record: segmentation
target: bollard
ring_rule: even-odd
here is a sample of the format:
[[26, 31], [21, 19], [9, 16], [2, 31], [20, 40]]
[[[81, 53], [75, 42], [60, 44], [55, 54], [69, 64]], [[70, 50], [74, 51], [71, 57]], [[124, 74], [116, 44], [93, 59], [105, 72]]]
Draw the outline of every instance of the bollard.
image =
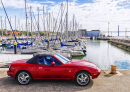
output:
[[17, 54], [17, 42], [14, 42], [14, 54]]
[[95, 40], [95, 37], [93, 37], [93, 40]]
[[83, 39], [82, 42], [83, 44]]
[[116, 74], [116, 65], [111, 65], [111, 72], [112, 74]]
[[49, 48], [49, 40], [48, 38], [48, 43], [47, 48]]

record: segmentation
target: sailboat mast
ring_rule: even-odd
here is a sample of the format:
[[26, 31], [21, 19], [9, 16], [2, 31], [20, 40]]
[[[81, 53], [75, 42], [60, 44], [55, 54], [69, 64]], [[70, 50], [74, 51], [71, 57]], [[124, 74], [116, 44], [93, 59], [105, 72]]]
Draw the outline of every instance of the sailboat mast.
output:
[[62, 13], [63, 9], [63, 3], [61, 3], [61, 40], [62, 38], [62, 15], [63, 11]]
[[20, 18], [19, 20], [19, 39], [20, 37]]
[[69, 36], [71, 36], [71, 40], [73, 36], [72, 33], [73, 35], [71, 28], [72, 30], [71, 26], [72, 22], [70, 20], [69, 32], [70, 30]]
[[27, 25], [28, 29], [28, 33], [30, 33], [30, 24], [28, 20], [28, 27]]
[[77, 27], [77, 22], [75, 18], [75, 27], [74, 36], [76, 39], [76, 35]]
[[[11, 22], [11, 16], [10, 18], [10, 24]], [[10, 32], [11, 32], [11, 26], [10, 28]], [[10, 33], [10, 36], [11, 36], [12, 33]]]
[[47, 37], [49, 40], [48, 31], [48, 10], [46, 10], [47, 14]]
[[37, 7], [38, 15], [38, 39], [39, 37], [39, 31], [40, 33], [39, 26], [39, 7]]
[[1, 17], [1, 23], [2, 35], [2, 41], [3, 39], [3, 29], [2, 24], [3, 20], [2, 22], [2, 15]]
[[30, 5], [30, 10], [31, 22], [31, 42], [32, 40], [32, 7]]
[[45, 20], [44, 9], [44, 5], [43, 7], [43, 33], [45, 30]]
[[53, 31], [53, 11], [51, 14], [51, 31]]
[[77, 33], [76, 31], [77, 35], [76, 33], [78, 39], [79, 36], [78, 35], [79, 30], [78, 32], [79, 28], [79, 23], [78, 21], [77, 28]]
[[73, 13], [73, 25], [72, 36], [74, 36], [74, 32], [75, 28], [74, 30], [75, 21], [74, 23], [75, 15]]
[[67, 7], [66, 20], [66, 26], [67, 38], [67, 42], [68, 40], [68, 0], [67, 1]]
[[26, 30], [24, 31], [27, 31], [27, 42], [28, 40], [28, 36], [27, 25], [27, 15], [26, 4], [26, 0], [25, 1], [25, 8], [26, 20]]
[[16, 14], [15, 16], [15, 33], [16, 31]]
[[6, 16], [5, 19], [5, 26], [6, 38], [7, 40], [7, 34], [6, 23]]
[[[49, 31], [48, 35], [50, 35], [50, 19], [51, 17], [49, 12]], [[49, 39], [49, 38], [48, 37], [48, 39]]]
[[22, 38], [23, 36], [23, 22], [21, 27], [22, 29]]

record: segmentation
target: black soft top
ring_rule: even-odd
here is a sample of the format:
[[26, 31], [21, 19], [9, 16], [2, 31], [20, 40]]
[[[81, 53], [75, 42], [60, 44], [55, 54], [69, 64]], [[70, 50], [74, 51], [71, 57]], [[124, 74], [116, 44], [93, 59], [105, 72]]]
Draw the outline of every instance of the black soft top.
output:
[[33, 55], [45, 56], [51, 56], [57, 52], [42, 52], [40, 53], [36, 53]]
[[33, 57], [27, 61], [26, 62], [26, 63], [31, 64], [38, 64], [38, 60], [39, 56], [51, 56], [55, 54], [55, 52], [41, 52], [43, 53], [38, 53], [34, 54], [34, 57]]

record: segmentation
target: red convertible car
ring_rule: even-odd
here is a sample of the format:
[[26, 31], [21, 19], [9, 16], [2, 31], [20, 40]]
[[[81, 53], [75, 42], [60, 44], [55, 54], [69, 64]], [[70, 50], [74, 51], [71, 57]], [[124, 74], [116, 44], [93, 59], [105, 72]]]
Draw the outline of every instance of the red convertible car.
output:
[[8, 71], [7, 72], [8, 75], [16, 79], [18, 82], [19, 83], [23, 85], [30, 83], [33, 80], [43, 80], [41, 79], [48, 80], [71, 80], [75, 82], [76, 84], [85, 86], [85, 85], [89, 84], [90, 80], [90, 76], [92, 76], [92, 79], [97, 78], [99, 75], [101, 71], [101, 69], [97, 66], [91, 62], [83, 60], [74, 59], [70, 60], [67, 58], [57, 53], [49, 52], [48, 53], [44, 52], [45, 53], [40, 53], [31, 58], [32, 59], [27, 60], [27, 59], [15, 61], [10, 64], [10, 67]]

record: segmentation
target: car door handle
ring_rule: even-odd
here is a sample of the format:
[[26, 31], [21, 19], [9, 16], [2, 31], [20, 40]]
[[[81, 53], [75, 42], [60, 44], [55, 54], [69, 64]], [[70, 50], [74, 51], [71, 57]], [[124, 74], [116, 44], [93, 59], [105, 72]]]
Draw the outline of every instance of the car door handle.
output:
[[45, 69], [45, 71], [50, 71], [50, 69]]
[[39, 67], [39, 69], [42, 69], [42, 67]]

